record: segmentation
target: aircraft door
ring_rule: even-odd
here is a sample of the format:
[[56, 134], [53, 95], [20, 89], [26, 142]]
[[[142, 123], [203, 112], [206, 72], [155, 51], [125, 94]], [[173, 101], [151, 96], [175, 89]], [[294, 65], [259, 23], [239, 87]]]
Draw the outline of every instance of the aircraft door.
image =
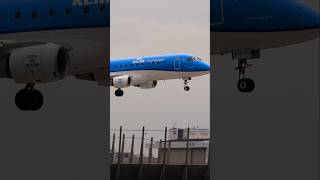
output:
[[180, 60], [182, 59], [178, 58], [175, 58], [174, 63], [174, 70], [180, 70]]

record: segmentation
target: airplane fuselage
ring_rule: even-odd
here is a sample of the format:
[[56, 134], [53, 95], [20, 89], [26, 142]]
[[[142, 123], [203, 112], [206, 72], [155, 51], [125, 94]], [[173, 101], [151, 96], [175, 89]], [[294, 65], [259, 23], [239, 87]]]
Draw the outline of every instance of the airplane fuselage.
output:
[[112, 59], [110, 65], [110, 69], [111, 77], [126, 75], [130, 76], [132, 80], [131, 85], [138, 85], [152, 81], [164, 80], [173, 79], [190, 79], [188, 78], [204, 75], [209, 73], [210, 67], [208, 64], [202, 61], [198, 58], [194, 56], [185, 54], [177, 54], [173, 55], [149, 56], [134, 58], [116, 59]]
[[310, 7], [296, 0], [211, 0], [211, 54], [221, 54], [228, 53], [239, 50], [252, 49], [264, 49], [285, 46], [302, 42], [319, 37], [319, 32], [320, 22], [319, 13]]
[[109, 49], [109, 29], [110, 25], [109, 10], [109, 0], [94, 0], [90, 1], [80, 0], [61, 0], [57, 1], [47, 0], [5, 0], [0, 2], [0, 14], [1, 18], [0, 25], [0, 41], [33, 42], [47, 42], [61, 44], [71, 49], [69, 53], [70, 59], [69, 70], [68, 74], [71, 75], [89, 73], [94, 69], [106, 69], [107, 63], [107, 49]]

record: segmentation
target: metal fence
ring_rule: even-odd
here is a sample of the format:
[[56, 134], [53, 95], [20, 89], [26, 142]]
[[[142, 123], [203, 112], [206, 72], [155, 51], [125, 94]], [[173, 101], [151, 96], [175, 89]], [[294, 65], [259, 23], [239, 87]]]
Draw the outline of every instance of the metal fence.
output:
[[[110, 154], [111, 170], [111, 180], [134, 179], [157, 179], [158, 176], [160, 180], [181, 179], [207, 179], [209, 176], [208, 167], [207, 163], [195, 164], [190, 161], [190, 150], [189, 146], [191, 141], [189, 138], [190, 128], [187, 129], [187, 137], [184, 141], [186, 146], [185, 150], [184, 161], [179, 163], [170, 161], [168, 160], [172, 151], [170, 146], [172, 141], [168, 140], [168, 132], [167, 127], [163, 130], [146, 130], [144, 126], [141, 130], [126, 130], [121, 127], [118, 129], [110, 129], [113, 132], [112, 137]], [[163, 138], [158, 141], [152, 136], [147, 138], [145, 133], [149, 134], [151, 132], [158, 134], [163, 134]], [[139, 154], [135, 154], [135, 151], [139, 151]], [[132, 134], [128, 137], [126, 134]], [[147, 147], [145, 147], [147, 142]]]

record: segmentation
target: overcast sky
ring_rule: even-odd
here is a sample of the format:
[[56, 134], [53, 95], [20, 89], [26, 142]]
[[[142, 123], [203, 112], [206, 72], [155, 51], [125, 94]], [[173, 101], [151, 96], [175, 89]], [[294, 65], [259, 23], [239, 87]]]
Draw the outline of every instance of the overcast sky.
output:
[[[134, 1], [128, 0], [118, 0], [112, 2], [111, 11], [111, 58], [115, 58], [137, 56], [158, 55], [172, 53], [188, 53], [193, 54], [202, 58], [209, 62], [209, 0], [196, 1], [192, 0], [138, 0]], [[191, 90], [188, 93], [183, 90], [184, 85], [182, 80], [177, 80], [161, 81], [155, 89], [149, 89], [145, 90], [134, 87], [124, 88], [124, 96], [120, 98], [114, 96], [114, 88], [111, 88], [110, 96], [111, 100], [111, 128], [118, 128], [121, 124], [126, 129], [141, 129], [143, 125], [148, 129], [163, 129], [167, 125], [169, 129], [173, 126], [184, 128], [188, 126], [196, 126], [203, 128], [209, 128], [209, 75], [195, 78], [190, 83]]]

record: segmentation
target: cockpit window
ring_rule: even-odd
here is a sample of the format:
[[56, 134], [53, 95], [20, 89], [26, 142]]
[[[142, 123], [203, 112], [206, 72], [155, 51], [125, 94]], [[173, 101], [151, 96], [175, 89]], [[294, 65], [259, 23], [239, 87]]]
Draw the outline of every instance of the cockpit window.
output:
[[201, 59], [197, 57], [190, 57], [186, 60], [190, 62], [201, 61]]

